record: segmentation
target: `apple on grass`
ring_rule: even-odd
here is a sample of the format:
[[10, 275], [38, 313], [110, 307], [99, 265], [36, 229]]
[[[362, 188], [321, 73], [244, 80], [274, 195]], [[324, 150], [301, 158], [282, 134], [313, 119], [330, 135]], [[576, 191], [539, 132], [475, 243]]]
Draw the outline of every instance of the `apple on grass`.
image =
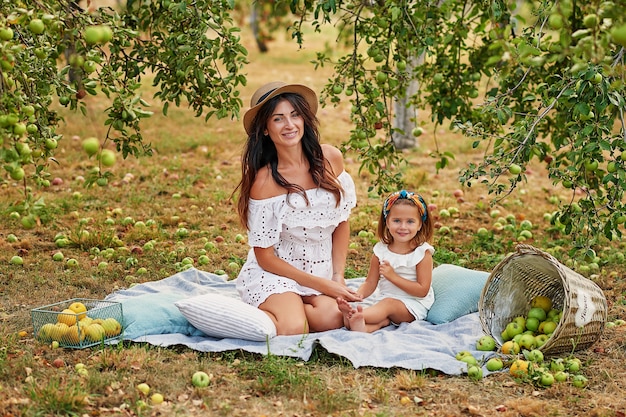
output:
[[196, 371], [192, 376], [192, 383], [195, 387], [204, 388], [202, 387], [207, 387], [211, 381], [211, 377], [205, 372], [201, 371]]
[[551, 386], [555, 382], [555, 378], [554, 375], [548, 372], [545, 372], [541, 374], [539, 381], [541, 385], [546, 387]]
[[467, 372], [470, 379], [477, 381], [483, 378], [483, 372], [481, 367], [477, 365], [470, 365], [468, 368]]
[[150, 387], [148, 384], [144, 382], [145, 383], [141, 383], [136, 386], [137, 390], [141, 392], [144, 395], [148, 395], [150, 391]]
[[501, 358], [497, 357], [491, 357], [486, 363], [486, 369], [492, 372], [498, 371], [504, 368], [504, 363]]

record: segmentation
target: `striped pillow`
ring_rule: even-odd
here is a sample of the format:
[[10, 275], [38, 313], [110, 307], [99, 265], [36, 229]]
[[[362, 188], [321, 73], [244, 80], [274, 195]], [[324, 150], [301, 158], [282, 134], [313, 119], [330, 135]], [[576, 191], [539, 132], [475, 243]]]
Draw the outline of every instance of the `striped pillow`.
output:
[[266, 341], [276, 335], [276, 328], [269, 316], [259, 309], [243, 302], [239, 299], [214, 293], [210, 293], [180, 300], [174, 303], [182, 314], [193, 326], [208, 336], [219, 338], [234, 338], [253, 341]]

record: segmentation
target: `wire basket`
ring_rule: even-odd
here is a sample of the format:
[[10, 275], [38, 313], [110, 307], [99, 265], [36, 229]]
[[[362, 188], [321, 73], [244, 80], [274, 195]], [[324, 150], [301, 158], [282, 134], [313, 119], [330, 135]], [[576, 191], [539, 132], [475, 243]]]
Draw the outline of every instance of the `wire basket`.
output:
[[545, 296], [551, 299], [554, 307], [562, 311], [562, 316], [553, 333], [539, 349], [546, 355], [553, 355], [587, 349], [599, 339], [605, 327], [607, 316], [607, 301], [601, 289], [595, 283], [570, 269], [559, 262], [552, 256], [529, 245], [518, 245], [515, 252], [510, 254], [496, 266], [486, 281], [479, 302], [479, 315], [483, 331], [494, 338], [499, 345], [504, 344], [500, 333], [513, 318], [525, 315], [529, 310], [531, 300], [536, 296]]
[[44, 343], [58, 342], [60, 347], [75, 348], [80, 349], [109, 342], [115, 340], [121, 339], [123, 332], [123, 316], [122, 305], [116, 302], [79, 298], [75, 298], [37, 308], [31, 310], [31, 314], [35, 338]]

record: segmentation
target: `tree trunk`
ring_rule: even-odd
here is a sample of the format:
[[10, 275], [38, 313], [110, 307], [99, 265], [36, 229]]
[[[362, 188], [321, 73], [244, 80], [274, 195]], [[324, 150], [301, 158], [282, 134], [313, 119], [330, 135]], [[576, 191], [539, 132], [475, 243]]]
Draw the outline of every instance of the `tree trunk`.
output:
[[[393, 126], [394, 132], [392, 138], [393, 143], [397, 149], [409, 149], [417, 146], [417, 138], [412, 134], [412, 130], [416, 127], [418, 111], [412, 103], [410, 98], [418, 94], [419, 88], [419, 83], [416, 79], [411, 79], [404, 96], [394, 98], [394, 107]], [[413, 69], [422, 64], [424, 59], [423, 54], [418, 57], [412, 57], [407, 64], [406, 72], [412, 77]], [[397, 128], [401, 131], [396, 131]]]

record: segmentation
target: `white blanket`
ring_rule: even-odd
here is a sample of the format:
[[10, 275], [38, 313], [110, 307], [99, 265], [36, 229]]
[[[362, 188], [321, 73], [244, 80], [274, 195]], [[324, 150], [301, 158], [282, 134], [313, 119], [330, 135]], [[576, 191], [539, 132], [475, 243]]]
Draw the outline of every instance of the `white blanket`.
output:
[[[469, 350], [479, 360], [491, 352], [480, 352], [475, 349], [475, 343], [483, 334], [478, 313], [473, 313], [461, 317], [449, 323], [435, 325], [426, 321], [418, 321], [387, 327], [370, 334], [340, 329], [304, 335], [273, 337], [268, 343], [234, 339], [220, 339], [204, 336], [190, 336], [178, 333], [153, 334], [125, 339], [164, 347], [178, 345], [183, 345], [195, 350], [205, 352], [220, 352], [241, 349], [252, 353], [288, 356], [308, 360], [318, 345], [331, 353], [347, 358], [355, 368], [366, 366], [389, 368], [396, 367], [415, 370], [433, 369], [450, 375], [457, 375], [466, 371], [466, 364], [455, 359], [455, 354], [462, 350]], [[234, 281], [226, 281], [223, 277], [195, 269], [191, 269], [158, 281], [149, 282], [116, 292], [106, 298], [110, 301], [122, 301], [127, 298], [153, 293], [165, 293], [191, 297], [209, 292], [215, 292], [235, 298], [238, 297]], [[363, 282], [364, 278], [348, 279], [349, 286], [356, 288]], [[375, 302], [377, 298], [375, 293], [367, 302]], [[146, 315], [150, 315], [151, 305], [146, 305]]]

